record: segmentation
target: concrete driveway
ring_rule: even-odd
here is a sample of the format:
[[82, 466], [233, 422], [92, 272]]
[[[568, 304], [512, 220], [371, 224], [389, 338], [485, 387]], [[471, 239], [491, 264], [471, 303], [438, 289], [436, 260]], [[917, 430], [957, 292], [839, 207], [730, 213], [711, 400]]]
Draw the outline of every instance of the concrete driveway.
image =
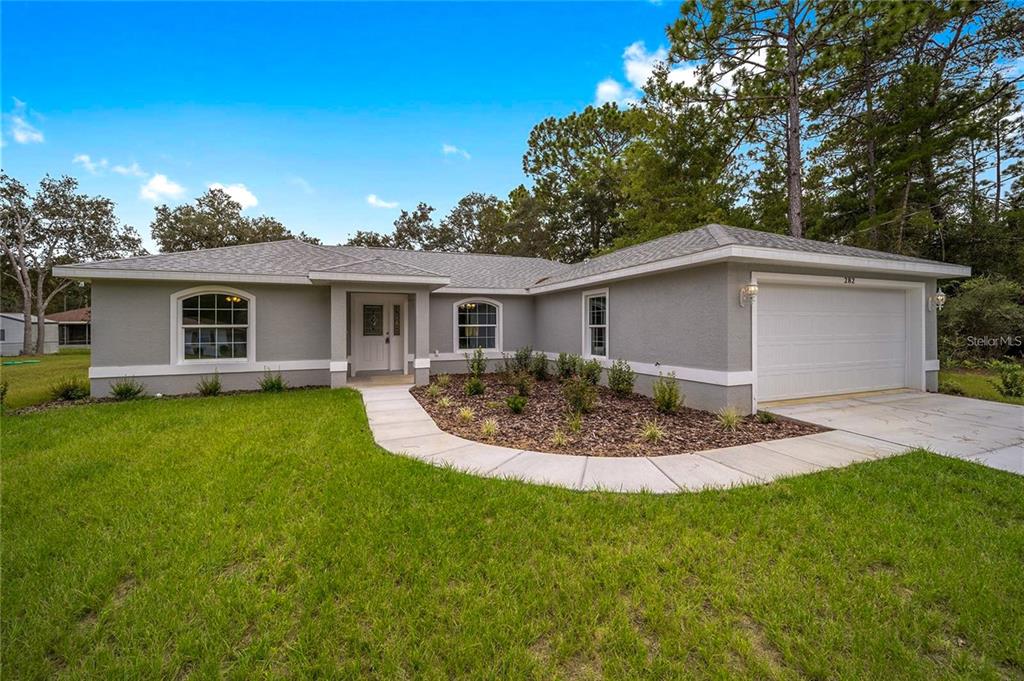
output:
[[925, 448], [937, 453], [974, 461], [992, 467], [1024, 475], [1024, 407], [948, 395], [910, 391], [893, 392], [764, 405], [762, 409], [796, 419], [873, 438], [897, 445]]

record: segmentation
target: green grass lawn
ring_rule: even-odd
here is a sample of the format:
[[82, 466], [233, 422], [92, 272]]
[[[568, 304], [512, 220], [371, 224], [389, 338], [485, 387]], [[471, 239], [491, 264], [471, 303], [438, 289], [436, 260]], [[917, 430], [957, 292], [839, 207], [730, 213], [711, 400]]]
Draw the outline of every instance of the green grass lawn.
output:
[[0, 380], [5, 380], [10, 384], [5, 402], [7, 408], [15, 409], [42, 403], [50, 400], [49, 390], [53, 383], [67, 375], [75, 375], [87, 378], [91, 352], [87, 349], [63, 349], [58, 354], [28, 357], [7, 357], [3, 360], [19, 361], [25, 359], [41, 361], [37, 364], [25, 364], [9, 366], [0, 366]]
[[474, 477], [385, 453], [373, 444], [357, 392], [310, 391], [92, 405], [3, 418], [1, 657], [5, 678], [149, 678], [372, 677], [385, 679], [526, 678], [1024, 678], [1024, 478], [925, 452], [745, 489], [665, 496], [584, 493]]
[[958, 387], [964, 396], [980, 399], [1003, 402], [1013, 404], [1024, 405], [1024, 398], [1015, 398], [1005, 397], [1000, 394], [992, 383], [996, 376], [994, 372], [982, 370], [972, 370], [954, 369], [954, 370], [940, 370], [940, 386], [949, 385], [954, 385]]

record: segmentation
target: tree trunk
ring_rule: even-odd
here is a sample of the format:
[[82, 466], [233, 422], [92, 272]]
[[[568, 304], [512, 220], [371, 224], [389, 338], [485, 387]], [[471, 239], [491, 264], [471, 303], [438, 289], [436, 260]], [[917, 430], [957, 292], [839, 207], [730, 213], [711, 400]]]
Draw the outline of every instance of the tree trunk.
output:
[[22, 348], [19, 354], [27, 355], [32, 353], [32, 323], [31, 319], [32, 305], [31, 289], [23, 289], [23, 341]]
[[37, 272], [36, 291], [37, 331], [35, 355], [45, 355], [45, 302], [43, 292], [43, 287], [45, 280], [45, 276]]
[[802, 237], [803, 226], [802, 205], [802, 172], [800, 114], [800, 91], [798, 74], [797, 53], [799, 46], [797, 42], [795, 20], [791, 4], [788, 20], [787, 53], [787, 78], [788, 82], [787, 103], [788, 107], [786, 125], [787, 149], [787, 171], [788, 215], [790, 234], [796, 237]]
[[994, 219], [996, 221], [1000, 220], [1002, 184], [1001, 162], [1002, 154], [1002, 133], [1001, 120], [997, 118], [995, 125], [995, 134], [994, 138], [995, 146], [995, 191], [993, 211]]

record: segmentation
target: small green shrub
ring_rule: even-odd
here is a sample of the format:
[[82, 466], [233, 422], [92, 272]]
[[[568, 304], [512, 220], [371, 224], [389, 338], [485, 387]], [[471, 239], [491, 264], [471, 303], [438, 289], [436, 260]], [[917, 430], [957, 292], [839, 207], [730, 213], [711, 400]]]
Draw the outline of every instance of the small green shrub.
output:
[[484, 419], [480, 429], [481, 436], [487, 439], [492, 439], [496, 437], [499, 431], [498, 422], [493, 418]]
[[963, 396], [965, 393], [963, 387], [957, 382], [949, 380], [940, 380], [938, 388], [940, 393], [957, 396]]
[[992, 368], [998, 373], [998, 378], [992, 381], [996, 389], [1003, 397], [1010, 398], [1024, 398], [1024, 365], [1009, 361], [998, 361], [989, 363]]
[[641, 431], [641, 438], [648, 442], [655, 443], [661, 441], [664, 436], [664, 432], [657, 422], [656, 420], [647, 420], [642, 424]]
[[614, 361], [608, 371], [608, 386], [612, 391], [621, 396], [625, 396], [631, 394], [633, 390], [635, 381], [635, 374], [628, 362], [620, 359]]
[[568, 405], [570, 411], [576, 413], [589, 413], [595, 407], [597, 400], [597, 391], [595, 386], [577, 376], [569, 379], [565, 381], [562, 387], [562, 394]]
[[475, 413], [473, 409], [469, 407], [461, 407], [457, 415], [459, 419], [464, 422], [472, 422], [475, 418]]
[[135, 399], [143, 395], [145, 391], [144, 386], [132, 377], [125, 377], [113, 383], [110, 389], [112, 396], [117, 400], [123, 401]]
[[665, 375], [661, 375], [653, 382], [653, 396], [656, 410], [662, 413], [669, 414], [677, 412], [683, 402], [683, 397], [681, 396], [674, 372]]
[[512, 377], [511, 386], [515, 389], [517, 394], [521, 396], [526, 397], [530, 395], [533, 385], [533, 381], [530, 374], [526, 372], [518, 372]]
[[757, 411], [757, 421], [762, 424], [772, 424], [777, 421], [777, 417], [772, 413], [764, 411]]
[[595, 358], [585, 362], [581, 362], [579, 374], [586, 382], [592, 385], [598, 385], [601, 376], [602, 368], [599, 360]]
[[561, 352], [558, 356], [556, 362], [556, 368], [557, 374], [560, 380], [566, 380], [570, 379], [578, 374], [580, 365], [582, 360], [580, 356], [574, 354]]
[[451, 382], [451, 375], [447, 373], [441, 373], [436, 375], [434, 379], [434, 383], [443, 389], [447, 388]]
[[4, 406], [9, 387], [9, 381], [5, 379], [0, 382], [0, 407]]
[[451, 398], [448, 396], [441, 396], [437, 401], [437, 405], [442, 408], [446, 409], [451, 407], [453, 403]]
[[526, 397], [522, 395], [516, 394], [517, 395], [512, 395], [506, 398], [506, 404], [511, 412], [515, 414], [519, 414], [523, 412], [528, 401]]
[[531, 346], [526, 346], [517, 350], [514, 355], [512, 362], [512, 370], [516, 373], [528, 373], [531, 371], [533, 352]]
[[259, 380], [259, 387], [261, 391], [275, 393], [282, 392], [288, 387], [280, 372], [273, 372], [268, 369], [264, 373], [263, 377]]
[[569, 441], [568, 437], [565, 433], [558, 429], [556, 429], [553, 434], [551, 440], [551, 444], [555, 447], [564, 447], [568, 445]]
[[466, 353], [468, 371], [471, 376], [478, 378], [482, 376], [487, 371], [487, 362], [484, 350], [480, 348], [476, 348], [473, 353]]
[[484, 394], [486, 387], [483, 381], [478, 376], [471, 376], [466, 382], [464, 388], [466, 395], [471, 396], [481, 395]]
[[90, 397], [90, 388], [88, 380], [82, 377], [72, 376], [66, 376], [53, 383], [50, 389], [50, 395], [53, 400], [64, 401], [74, 401], [84, 399]]
[[565, 424], [568, 431], [574, 434], [581, 433], [583, 421], [582, 414], [578, 412], [572, 412], [567, 415]]
[[431, 383], [426, 389], [425, 391], [428, 397], [432, 399], [436, 399], [442, 395], [442, 391], [439, 385], [435, 383]]
[[219, 373], [215, 372], [212, 375], [203, 377], [197, 384], [196, 389], [201, 396], [218, 396], [222, 391], [222, 385]]
[[720, 426], [723, 430], [732, 432], [737, 430], [742, 418], [738, 410], [733, 407], [725, 407], [717, 412], [717, 419]]
[[544, 381], [548, 379], [549, 375], [549, 367], [547, 358], [545, 354], [541, 352], [537, 352], [531, 357], [530, 371], [534, 378], [539, 381]]

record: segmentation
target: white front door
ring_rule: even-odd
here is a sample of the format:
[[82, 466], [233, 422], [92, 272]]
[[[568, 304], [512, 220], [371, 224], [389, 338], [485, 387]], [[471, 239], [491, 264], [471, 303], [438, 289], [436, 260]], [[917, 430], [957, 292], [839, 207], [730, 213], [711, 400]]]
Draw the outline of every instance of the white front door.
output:
[[832, 286], [766, 284], [761, 286], [757, 301], [757, 399], [763, 401], [896, 388], [908, 386], [907, 296], [905, 290], [877, 288], [847, 288]]
[[378, 294], [353, 294], [351, 314], [352, 362], [353, 375], [360, 371], [398, 370], [407, 371], [404, 359], [406, 344], [406, 297], [400, 295]]

